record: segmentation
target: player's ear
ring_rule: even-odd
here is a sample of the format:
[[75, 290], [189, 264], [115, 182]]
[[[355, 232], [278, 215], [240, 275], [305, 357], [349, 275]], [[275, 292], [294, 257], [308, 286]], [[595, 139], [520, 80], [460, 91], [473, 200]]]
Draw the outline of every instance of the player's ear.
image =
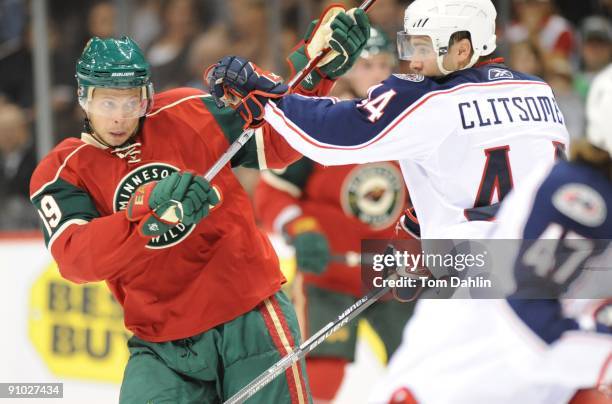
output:
[[453, 46], [456, 57], [457, 64], [460, 69], [467, 65], [470, 61], [473, 53], [472, 48], [471, 42], [468, 38], [463, 38], [455, 43]]

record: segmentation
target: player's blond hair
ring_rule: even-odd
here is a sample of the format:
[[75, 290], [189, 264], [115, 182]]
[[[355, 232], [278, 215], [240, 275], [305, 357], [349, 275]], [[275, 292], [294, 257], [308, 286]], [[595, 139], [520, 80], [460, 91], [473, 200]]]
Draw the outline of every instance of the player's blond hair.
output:
[[599, 171], [608, 178], [612, 180], [612, 157], [608, 152], [592, 144], [586, 139], [578, 139], [572, 141], [572, 144], [570, 148], [570, 160], [589, 165]]

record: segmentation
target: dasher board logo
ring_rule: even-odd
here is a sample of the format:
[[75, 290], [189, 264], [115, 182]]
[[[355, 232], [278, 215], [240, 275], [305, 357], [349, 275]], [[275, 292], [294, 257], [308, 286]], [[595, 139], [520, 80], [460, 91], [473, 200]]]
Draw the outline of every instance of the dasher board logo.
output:
[[[173, 173], [179, 171], [179, 169], [171, 165], [164, 163], [149, 163], [136, 168], [126, 175], [119, 183], [116, 189], [113, 200], [113, 206], [114, 212], [126, 210], [129, 200], [139, 186], [154, 181], [158, 181], [169, 176]], [[195, 224], [189, 225], [180, 223], [161, 235], [150, 240], [146, 247], [152, 249], [160, 249], [170, 247], [179, 243], [187, 237], [195, 228]]]
[[343, 209], [347, 215], [355, 217], [375, 229], [385, 228], [395, 223], [401, 212], [406, 198], [406, 192], [404, 187], [401, 173], [398, 167], [390, 163], [378, 163], [358, 166], [350, 172], [344, 182], [341, 193], [341, 200]]

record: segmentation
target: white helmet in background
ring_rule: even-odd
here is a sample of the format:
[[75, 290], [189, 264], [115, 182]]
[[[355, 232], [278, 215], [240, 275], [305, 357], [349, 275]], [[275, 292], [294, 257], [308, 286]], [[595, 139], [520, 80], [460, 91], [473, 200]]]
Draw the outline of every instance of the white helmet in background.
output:
[[612, 65], [609, 66], [596, 76], [590, 88], [587, 100], [586, 108], [587, 122], [586, 136], [588, 141], [592, 144], [606, 151], [612, 155], [612, 125], [609, 118], [612, 114]]
[[460, 31], [468, 31], [471, 36], [471, 41], [474, 54], [466, 68], [472, 67], [480, 57], [491, 54], [496, 48], [495, 22], [497, 13], [491, 0], [416, 0], [406, 9], [404, 21], [404, 31], [397, 33], [399, 59], [411, 60], [418, 50], [411, 44], [411, 37], [425, 36], [431, 39], [433, 53], [437, 58], [437, 63], [440, 70], [444, 75], [453, 73], [443, 68], [443, 59], [448, 52], [450, 39], [453, 34]]

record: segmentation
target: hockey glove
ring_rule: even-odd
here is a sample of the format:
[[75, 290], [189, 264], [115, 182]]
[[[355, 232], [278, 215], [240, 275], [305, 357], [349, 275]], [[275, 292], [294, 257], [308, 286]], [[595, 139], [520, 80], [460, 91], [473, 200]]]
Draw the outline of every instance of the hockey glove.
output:
[[293, 74], [301, 69], [320, 52], [327, 47], [331, 47], [332, 51], [318, 63], [317, 68], [306, 77], [301, 86], [307, 93], [312, 92], [323, 78], [334, 80], [348, 71], [356, 61], [370, 36], [370, 24], [366, 13], [360, 9], [352, 9], [347, 14], [341, 5], [333, 5], [326, 9], [319, 19], [312, 21], [304, 38], [303, 44], [288, 56], [288, 61]]
[[288, 88], [281, 80], [279, 76], [269, 72], [265, 72], [255, 65], [244, 58], [235, 56], [226, 56], [210, 68], [207, 79], [210, 92], [218, 106], [223, 105], [228, 105], [237, 110], [244, 122], [244, 127], [258, 127], [263, 124], [264, 108], [269, 99], [282, 97], [287, 92]]
[[324, 272], [330, 260], [330, 249], [327, 239], [321, 230], [315, 218], [311, 217], [300, 217], [284, 225], [284, 232], [288, 242], [294, 246], [297, 264], [299, 270], [316, 274], [320, 274]]
[[219, 199], [216, 192], [205, 179], [188, 172], [174, 173], [158, 182], [150, 182], [139, 187], [129, 201], [126, 211], [126, 215], [129, 221], [138, 222], [138, 232], [145, 237], [153, 237], [161, 235], [179, 223], [187, 225], [195, 224], [208, 215], [210, 207], [218, 203]]
[[416, 213], [415, 208], [411, 207], [405, 210], [403, 215], [400, 218], [396, 226], [396, 234], [400, 235], [400, 230], [406, 233], [410, 236], [415, 239], [420, 240], [421, 236], [420, 227]]

